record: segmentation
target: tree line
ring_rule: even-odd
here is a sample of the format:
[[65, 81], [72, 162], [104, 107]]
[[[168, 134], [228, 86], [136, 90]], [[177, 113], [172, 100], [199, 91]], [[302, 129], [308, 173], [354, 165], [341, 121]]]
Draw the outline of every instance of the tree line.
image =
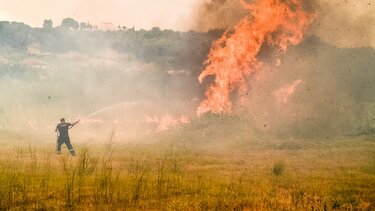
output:
[[26, 51], [31, 46], [35, 46], [42, 51], [53, 54], [71, 52], [85, 53], [110, 48], [118, 52], [132, 54], [142, 61], [147, 62], [153, 62], [167, 68], [176, 68], [180, 69], [187, 68], [200, 68], [210, 48], [212, 42], [220, 36], [223, 32], [222, 30], [212, 30], [206, 33], [190, 31], [188, 32], [181, 32], [170, 30], [165, 30], [155, 27], [149, 30], [130, 28], [119, 26], [113, 30], [100, 30], [89, 23], [79, 22], [71, 18], [65, 18], [59, 26], [54, 27], [52, 20], [45, 19], [42, 28], [33, 28], [23, 23], [3, 21], [0, 22], [0, 49], [6, 49], [22, 51]]

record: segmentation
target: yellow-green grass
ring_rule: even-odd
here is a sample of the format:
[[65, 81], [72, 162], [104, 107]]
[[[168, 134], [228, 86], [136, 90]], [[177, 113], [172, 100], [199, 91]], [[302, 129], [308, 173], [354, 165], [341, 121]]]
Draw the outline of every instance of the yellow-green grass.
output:
[[154, 144], [123, 144], [115, 143], [109, 144], [83, 145], [77, 144], [77, 157], [70, 157], [65, 147], [61, 156], [54, 154], [54, 143], [39, 146], [37, 142], [9, 146], [7, 140], [2, 140], [2, 146], [7, 146], [1, 150], [0, 171], [0, 210], [38, 209], [42, 210], [63, 209], [76, 209], [80, 210], [93, 209], [201, 210], [211, 209], [224, 210], [346, 210], [375, 210], [375, 139], [371, 136], [365, 136], [318, 139], [246, 139], [242, 138], [226, 141], [205, 145], [203, 140], [199, 143], [192, 144], [179, 135], [158, 136]]

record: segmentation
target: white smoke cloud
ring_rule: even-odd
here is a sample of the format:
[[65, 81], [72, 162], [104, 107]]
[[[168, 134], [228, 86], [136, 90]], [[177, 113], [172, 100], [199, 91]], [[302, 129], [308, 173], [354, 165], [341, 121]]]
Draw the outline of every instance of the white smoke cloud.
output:
[[369, 47], [375, 48], [375, 1], [365, 0], [317, 0], [317, 19], [313, 28], [313, 33], [317, 35], [321, 39], [326, 42], [342, 48]]
[[[322, 40], [337, 47], [344, 48], [369, 47], [375, 48], [375, 1], [365, 0], [318, 0], [316, 1], [306, 1], [308, 5], [316, 11], [317, 17], [312, 27], [311, 33], [317, 36]], [[247, 13], [242, 7], [238, 0], [206, 0], [204, 1], [197, 1], [197, 6], [196, 10], [197, 16], [195, 20], [195, 29], [205, 31], [215, 28], [231, 29]]]

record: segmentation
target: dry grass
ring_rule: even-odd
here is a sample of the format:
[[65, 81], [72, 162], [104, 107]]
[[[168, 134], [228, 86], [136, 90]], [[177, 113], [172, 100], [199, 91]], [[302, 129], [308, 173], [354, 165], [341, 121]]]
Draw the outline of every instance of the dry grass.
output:
[[230, 210], [236, 209], [263, 210], [340, 210], [344, 209], [357, 210], [368, 210], [375, 209], [375, 142], [373, 138], [368, 137], [348, 137], [337, 139], [315, 140], [278, 140], [240, 141], [224, 148], [216, 147], [198, 150], [194, 147], [189, 147], [177, 141], [167, 140], [168, 146], [162, 144], [146, 145], [96, 145], [78, 148], [78, 156], [74, 158], [69, 156], [66, 150], [62, 156], [54, 155], [53, 144], [36, 148], [32, 144], [20, 147], [12, 147], [8, 150], [3, 150], [0, 165], [0, 210], [37, 209], [43, 210], [60, 209], [141, 209], [186, 210], [207, 209]]

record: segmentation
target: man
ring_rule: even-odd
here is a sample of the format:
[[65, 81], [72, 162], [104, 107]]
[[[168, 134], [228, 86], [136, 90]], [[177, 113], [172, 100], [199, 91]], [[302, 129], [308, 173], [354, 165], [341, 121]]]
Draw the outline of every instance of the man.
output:
[[65, 143], [69, 150], [72, 156], [75, 156], [75, 151], [72, 145], [71, 146], [68, 130], [75, 126], [80, 120], [77, 121], [73, 123], [66, 123], [64, 118], [61, 118], [60, 121], [55, 130], [56, 133], [57, 131], [57, 154], [61, 154], [61, 145]]

